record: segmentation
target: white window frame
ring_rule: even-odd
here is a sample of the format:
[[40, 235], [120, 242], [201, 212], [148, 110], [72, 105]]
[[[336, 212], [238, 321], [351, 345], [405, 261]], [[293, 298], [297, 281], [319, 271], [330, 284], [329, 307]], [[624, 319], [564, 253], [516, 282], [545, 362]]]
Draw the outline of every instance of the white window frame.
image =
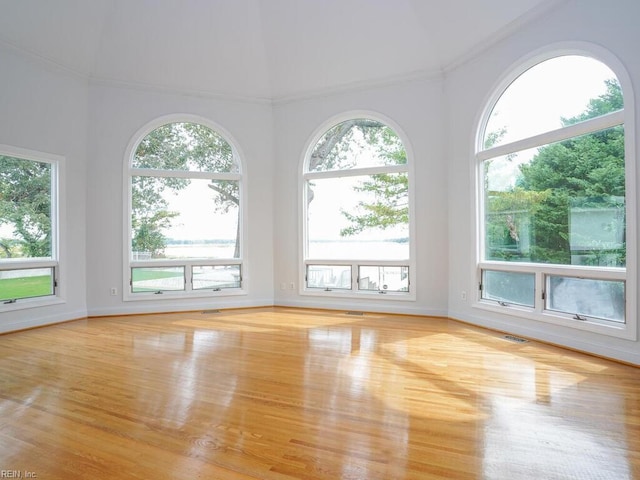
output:
[[[476, 262], [474, 274], [476, 296], [473, 300], [473, 307], [488, 311], [630, 340], [637, 339], [637, 210], [636, 205], [637, 197], [636, 154], [635, 139], [636, 135], [634, 97], [630, 79], [622, 63], [611, 53], [599, 46], [580, 42], [571, 42], [544, 48], [535, 52], [509, 69], [509, 73], [501, 80], [487, 101], [478, 123], [474, 147], [473, 173], [475, 178], [476, 245], [475, 254]], [[559, 141], [619, 125], [624, 125], [625, 136], [626, 268], [593, 267], [485, 260], [483, 161]], [[625, 109], [562, 128], [487, 149], [483, 149], [484, 133], [493, 108], [510, 84], [530, 68], [542, 62], [565, 55], [578, 55], [592, 58], [603, 63], [615, 73], [623, 91]], [[545, 288], [548, 275], [555, 275], [591, 279], [625, 281], [625, 323], [606, 322], [594, 318], [578, 319], [570, 314], [546, 309]], [[481, 286], [483, 269], [508, 272], [533, 273], [535, 278], [534, 306], [509, 305], [494, 301], [482, 299]]]
[[[248, 294], [249, 277], [247, 273], [246, 248], [245, 243], [247, 226], [246, 217], [246, 197], [245, 186], [247, 181], [243, 161], [243, 156], [231, 134], [222, 127], [205, 118], [189, 114], [174, 114], [157, 118], [144, 126], [132, 137], [126, 150], [124, 166], [124, 201], [123, 278], [122, 292], [124, 301], [150, 301], [185, 298], [211, 298], [244, 295]], [[143, 261], [136, 261], [131, 258], [131, 232], [132, 180], [134, 176], [149, 176], [150, 170], [146, 169], [132, 168], [132, 161], [139, 143], [150, 133], [156, 129], [171, 123], [196, 123], [207, 127], [225, 139], [230, 145], [238, 167], [238, 173], [220, 172], [195, 172], [174, 170], [170, 171], [156, 170], [150, 176], [161, 177], [172, 177], [214, 180], [235, 180], [239, 182], [240, 257], [236, 258], [222, 259], [176, 259], [168, 260], [158, 259]], [[177, 291], [164, 290], [161, 294], [153, 293], [132, 292], [132, 268], [184, 267], [185, 289]], [[241, 274], [240, 287], [216, 289], [194, 289], [192, 268], [203, 266], [220, 266], [239, 265]]]
[[[299, 279], [299, 293], [306, 296], [323, 297], [353, 298], [383, 301], [416, 301], [416, 275], [415, 252], [416, 241], [415, 226], [413, 152], [408, 138], [396, 122], [380, 113], [368, 111], [350, 111], [327, 119], [314, 132], [305, 146], [299, 177], [299, 216], [301, 220], [300, 247], [300, 257], [302, 261]], [[409, 230], [409, 258], [397, 260], [366, 260], [321, 258], [310, 258], [308, 252], [307, 191], [306, 187], [307, 181], [316, 179], [371, 175], [382, 173], [404, 173], [408, 174]], [[340, 123], [359, 118], [381, 122], [393, 130], [401, 140], [405, 149], [407, 160], [406, 165], [397, 165], [308, 172], [308, 163], [314, 148], [322, 136], [330, 129]], [[392, 267], [405, 266], [409, 268], [408, 282], [409, 292], [386, 291], [382, 295], [380, 291], [358, 290], [358, 272], [360, 266], [387, 266]], [[307, 288], [307, 269], [309, 265], [347, 265], [351, 267], [351, 289], [333, 289], [325, 290], [315, 287]]]
[[6, 260], [0, 260], [0, 271], [6, 271], [41, 268], [52, 268], [54, 285], [52, 295], [18, 299], [14, 301], [0, 301], [0, 313], [65, 303], [65, 299], [63, 295], [65, 291], [62, 273], [61, 244], [61, 239], [64, 229], [62, 224], [61, 205], [65, 205], [62, 197], [64, 190], [64, 173], [65, 157], [59, 155], [6, 145], [0, 145], [0, 155], [14, 157], [23, 160], [51, 164], [51, 259], [39, 258], [25, 258]]

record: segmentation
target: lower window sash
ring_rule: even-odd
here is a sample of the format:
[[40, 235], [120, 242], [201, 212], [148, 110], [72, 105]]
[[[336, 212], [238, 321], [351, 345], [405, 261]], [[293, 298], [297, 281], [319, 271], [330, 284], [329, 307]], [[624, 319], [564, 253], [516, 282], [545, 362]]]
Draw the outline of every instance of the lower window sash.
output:
[[18, 302], [22, 300], [52, 296], [56, 294], [57, 281], [56, 280], [56, 266], [39, 266], [33, 267], [6, 269], [0, 270], [0, 303], [5, 304], [10, 304]]

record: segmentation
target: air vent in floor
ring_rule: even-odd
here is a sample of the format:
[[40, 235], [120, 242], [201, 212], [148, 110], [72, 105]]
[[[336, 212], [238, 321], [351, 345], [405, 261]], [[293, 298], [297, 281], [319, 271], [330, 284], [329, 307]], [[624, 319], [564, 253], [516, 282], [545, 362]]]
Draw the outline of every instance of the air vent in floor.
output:
[[517, 343], [526, 343], [529, 341], [525, 339], [511, 335], [506, 335], [502, 337], [509, 341]]

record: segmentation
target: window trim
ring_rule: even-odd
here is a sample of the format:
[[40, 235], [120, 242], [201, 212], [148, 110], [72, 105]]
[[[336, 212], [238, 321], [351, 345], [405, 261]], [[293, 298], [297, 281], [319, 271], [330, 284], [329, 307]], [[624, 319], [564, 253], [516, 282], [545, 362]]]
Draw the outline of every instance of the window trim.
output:
[[51, 164], [51, 258], [37, 258], [0, 260], [0, 271], [8, 271], [38, 268], [52, 268], [54, 285], [53, 294], [49, 295], [17, 299], [11, 303], [0, 302], [0, 313], [47, 306], [65, 303], [66, 300], [64, 296], [66, 283], [65, 278], [62, 274], [64, 262], [63, 247], [65, 224], [64, 226], [65, 156], [8, 145], [0, 144], [0, 155], [9, 156], [28, 161]]
[[[494, 312], [630, 340], [637, 340], [638, 305], [637, 292], [638, 281], [637, 250], [637, 198], [638, 180], [636, 172], [636, 135], [634, 93], [629, 75], [620, 60], [607, 50], [597, 45], [581, 42], [564, 42], [539, 49], [509, 67], [507, 72], [493, 88], [484, 102], [477, 125], [472, 152], [472, 173], [476, 190], [474, 210], [475, 216], [474, 268], [475, 296], [471, 299], [472, 307]], [[622, 124], [625, 131], [625, 204], [627, 224], [626, 235], [626, 268], [587, 267], [581, 266], [492, 261], [484, 260], [484, 189], [483, 164], [485, 160], [533, 147], [556, 142]], [[502, 95], [518, 77], [541, 62], [566, 55], [582, 55], [601, 62], [614, 72], [622, 88], [625, 105], [623, 110], [605, 115], [562, 128], [487, 149], [483, 149], [483, 137], [493, 108]], [[614, 322], [578, 321], [563, 313], [545, 309], [545, 301], [540, 295], [545, 289], [546, 276], [554, 274], [585, 278], [624, 281], [626, 302], [625, 324], [617, 326]], [[534, 272], [536, 276], [533, 308], [518, 306], [501, 306], [496, 303], [483, 300], [479, 288], [483, 269], [529, 273]]]
[[[416, 252], [415, 192], [414, 156], [411, 143], [401, 127], [394, 120], [380, 113], [367, 110], [354, 110], [332, 116], [320, 124], [313, 132], [305, 144], [301, 158], [298, 177], [298, 218], [301, 219], [298, 244], [301, 263], [299, 270], [298, 291], [300, 295], [316, 297], [332, 297], [373, 300], [415, 301], [417, 297], [416, 292]], [[407, 173], [409, 181], [408, 201], [409, 209], [409, 258], [388, 260], [321, 259], [308, 257], [308, 230], [306, 196], [306, 181], [314, 179], [351, 177], [383, 173]], [[405, 165], [378, 166], [324, 171], [308, 171], [307, 166], [313, 150], [320, 139], [328, 130], [342, 122], [359, 118], [367, 119], [380, 122], [392, 129], [401, 140], [405, 149], [407, 160]], [[358, 290], [357, 278], [359, 266], [406, 266], [409, 270], [409, 292], [387, 292], [383, 296], [377, 291]], [[325, 290], [307, 286], [306, 278], [308, 265], [350, 265], [352, 270], [352, 289]]]
[[[320, 295], [324, 296], [328, 295], [344, 297], [351, 297], [355, 295], [359, 298], [365, 296], [374, 296], [378, 299], [381, 293], [385, 296], [392, 297], [396, 300], [405, 300], [414, 293], [411, 283], [411, 268], [406, 262], [395, 260], [322, 260], [306, 259], [304, 262], [304, 268], [305, 274], [301, 284], [305, 290], [305, 294], [312, 295]], [[373, 290], [361, 289], [359, 285], [359, 277], [360, 267], [367, 267], [365, 266], [378, 267], [390, 267], [407, 268], [409, 272], [408, 285], [409, 289], [407, 292], [386, 290]], [[350, 288], [337, 288], [308, 287], [308, 268], [311, 266], [341, 266], [350, 268], [351, 275]]]
[[[248, 294], [250, 281], [248, 273], [246, 253], [247, 249], [246, 243], [248, 226], [247, 217], [247, 192], [245, 187], [248, 181], [244, 161], [244, 155], [234, 137], [222, 126], [206, 118], [191, 114], [169, 114], [152, 120], [139, 129], [131, 138], [125, 152], [123, 167], [123, 189], [125, 202], [123, 202], [123, 260], [122, 297], [123, 301], [136, 301], [172, 299], [229, 297]], [[169, 177], [204, 179], [234, 180], [239, 181], [240, 257], [232, 259], [200, 259], [194, 258], [184, 259], [136, 261], [131, 259], [131, 217], [132, 195], [131, 181], [135, 175], [142, 176]], [[193, 172], [178, 170], [174, 171], [158, 170], [132, 167], [133, 156], [140, 142], [149, 134], [156, 129], [171, 123], [196, 123], [209, 128], [223, 138], [231, 147], [238, 169], [238, 173], [222, 172]], [[164, 266], [185, 266], [185, 289], [177, 291], [164, 291], [161, 296], [154, 293], [133, 293], [132, 288], [131, 268], [150, 267], [161, 267]], [[240, 265], [241, 275], [241, 284], [239, 288], [215, 289], [192, 289], [192, 268], [198, 266], [233, 265]]]

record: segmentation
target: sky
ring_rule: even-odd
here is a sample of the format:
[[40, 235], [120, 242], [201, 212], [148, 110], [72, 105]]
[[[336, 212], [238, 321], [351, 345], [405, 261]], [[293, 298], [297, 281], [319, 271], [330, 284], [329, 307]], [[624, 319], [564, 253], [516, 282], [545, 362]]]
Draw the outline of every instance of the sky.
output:
[[[505, 127], [508, 131], [496, 145], [504, 144], [563, 127], [561, 118], [568, 118], [576, 116], [585, 111], [590, 100], [606, 93], [605, 80], [617, 77], [606, 65], [594, 59], [580, 56], [566, 56], [556, 58], [537, 65], [527, 71], [514, 81], [498, 101], [487, 125], [486, 132], [493, 132]], [[509, 160], [496, 159], [492, 164], [490, 189], [504, 191], [514, 186], [519, 172], [519, 165], [530, 161], [539, 149], [535, 148], [519, 152]]]
[[231, 208], [227, 214], [218, 211], [214, 202], [215, 192], [207, 186], [211, 180], [192, 179], [189, 186], [179, 191], [177, 195], [167, 189], [163, 196], [169, 203], [168, 210], [181, 212], [179, 218], [174, 219], [172, 228], [164, 233], [169, 238], [180, 240], [225, 239], [232, 240], [236, 238], [238, 215], [237, 208]]
[[615, 78], [615, 74], [605, 65], [594, 59], [575, 55], [555, 58], [532, 67], [510, 84], [493, 109], [486, 130], [488, 132], [496, 131], [503, 127], [507, 127], [507, 132], [498, 144], [503, 144], [562, 127], [561, 118], [573, 117], [585, 111], [590, 99], [595, 98], [606, 92], [605, 80]]

